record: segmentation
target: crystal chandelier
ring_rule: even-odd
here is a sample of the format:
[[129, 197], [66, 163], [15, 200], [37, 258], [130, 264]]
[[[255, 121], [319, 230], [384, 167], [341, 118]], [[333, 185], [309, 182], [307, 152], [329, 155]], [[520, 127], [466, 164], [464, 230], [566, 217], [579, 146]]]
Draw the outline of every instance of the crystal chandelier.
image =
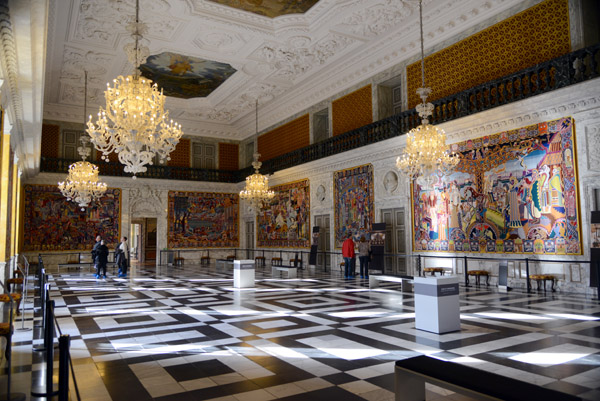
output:
[[161, 164], [170, 159], [169, 154], [174, 150], [182, 135], [181, 125], [169, 120], [169, 113], [164, 106], [166, 98], [153, 82], [140, 76], [139, 67], [149, 55], [149, 48], [139, 44], [148, 27], [139, 21], [139, 0], [136, 0], [136, 11], [135, 22], [130, 23], [127, 28], [135, 39], [134, 43], [126, 45], [124, 49], [135, 68], [134, 74], [126, 77], [120, 76], [113, 80], [114, 88], [108, 84], [105, 93], [106, 107], [99, 110], [97, 122], [93, 124], [91, 115], [87, 124], [87, 130], [96, 149], [102, 152], [102, 159], [108, 161], [108, 155], [113, 151], [117, 153], [120, 162], [125, 165], [124, 171], [134, 175], [147, 171], [146, 165], [152, 165], [154, 156], [158, 156]]
[[[98, 172], [98, 167], [85, 159], [91, 155], [91, 148], [87, 146], [90, 140], [86, 135], [81, 137], [82, 145], [77, 149], [83, 160], [70, 165], [66, 181], [58, 183], [58, 188], [68, 201], [74, 200], [80, 207], [83, 212], [90, 202], [101, 197], [105, 192], [108, 186], [104, 183], [99, 181]], [[85, 72], [84, 107], [84, 126], [85, 124], [85, 117], [87, 102], [87, 72]]]
[[421, 45], [421, 64], [422, 86], [416, 90], [423, 102], [415, 107], [422, 120], [422, 124], [408, 132], [406, 139], [406, 147], [402, 156], [397, 158], [396, 165], [400, 170], [424, 189], [430, 189], [438, 182], [439, 178], [453, 170], [460, 160], [456, 154], [449, 152], [446, 142], [446, 135], [443, 130], [430, 124], [428, 118], [432, 115], [434, 108], [433, 104], [425, 101], [431, 92], [431, 88], [425, 87], [424, 49], [423, 38], [422, 0], [419, 0], [420, 33]]
[[[255, 152], [253, 156], [254, 160], [252, 164], [256, 172], [246, 178], [246, 185], [244, 190], [240, 191], [239, 198], [249, 201], [256, 212], [262, 206], [263, 202], [270, 200], [275, 196], [275, 193], [269, 189], [268, 181], [268, 177], [259, 173], [259, 170], [262, 164], [259, 160], [260, 154]], [[258, 134], [258, 99], [256, 102], [256, 134]]]

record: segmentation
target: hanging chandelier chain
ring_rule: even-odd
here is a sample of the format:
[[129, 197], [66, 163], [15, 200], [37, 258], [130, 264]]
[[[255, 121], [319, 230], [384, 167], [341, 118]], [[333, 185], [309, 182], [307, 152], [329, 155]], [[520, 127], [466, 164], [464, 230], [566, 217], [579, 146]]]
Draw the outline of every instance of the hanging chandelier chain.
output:
[[[70, 165], [66, 181], [58, 183], [58, 188], [68, 201], [72, 200], [78, 204], [82, 211], [94, 200], [99, 198], [107, 191], [107, 185], [99, 180], [99, 171], [97, 166], [85, 160], [91, 153], [91, 149], [87, 146], [90, 138], [85, 133], [81, 137], [81, 146], [77, 149], [83, 160]], [[85, 126], [85, 118], [87, 107], [87, 71], [84, 70], [84, 128]]]
[[422, 87], [425, 88], [425, 74], [424, 53], [424, 41], [423, 26], [422, 5], [422, 0], [419, 0], [419, 9], [420, 25], [421, 57], [421, 67], [422, 83]]
[[433, 115], [434, 105], [426, 100], [431, 93], [431, 89], [425, 86], [424, 36], [423, 21], [422, 0], [419, 0], [419, 18], [421, 58], [421, 69], [422, 87], [415, 90], [422, 100], [415, 108], [422, 121], [420, 125], [410, 130], [406, 136], [406, 145], [402, 157], [398, 157], [396, 163], [397, 168], [422, 188], [430, 189], [439, 182], [440, 177], [450, 173], [459, 162], [459, 156], [448, 150], [446, 143], [446, 135], [444, 131], [429, 123], [429, 117]]
[[[239, 193], [240, 198], [250, 202], [255, 212], [257, 212], [262, 207], [263, 203], [272, 199], [276, 195], [273, 191], [269, 190], [268, 177], [259, 173], [259, 170], [262, 164], [259, 160], [261, 154], [256, 151], [253, 155], [253, 161], [252, 165], [255, 170], [254, 174], [249, 175], [246, 179], [246, 187]], [[258, 136], [258, 97], [255, 103], [255, 132]]]

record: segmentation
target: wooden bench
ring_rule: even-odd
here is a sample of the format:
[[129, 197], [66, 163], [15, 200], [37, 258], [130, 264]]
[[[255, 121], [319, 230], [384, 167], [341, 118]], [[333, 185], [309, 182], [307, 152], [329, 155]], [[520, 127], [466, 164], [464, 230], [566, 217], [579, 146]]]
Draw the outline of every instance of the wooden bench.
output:
[[297, 267], [293, 266], [273, 265], [272, 266], [272, 276], [274, 277], [277, 272], [280, 272], [280, 277], [283, 278], [283, 272], [287, 272], [287, 277], [288, 279], [297, 278]]
[[265, 265], [265, 257], [263, 256], [256, 256], [255, 259], [255, 264], [257, 268], [259, 266], [264, 267]]
[[231, 261], [235, 260], [236, 256], [235, 258], [235, 255], [228, 255], [226, 258], [226, 260], [230, 260]]
[[532, 280], [535, 280], [537, 283], [537, 290], [540, 290], [540, 286], [543, 282], [543, 287], [545, 293], [546, 291], [546, 281], [551, 281], [552, 284], [551, 287], [552, 292], [555, 292], [555, 286], [556, 278], [554, 275], [546, 274], [534, 274], [536, 275], [531, 275], [528, 277]]
[[203, 256], [202, 255], [200, 259], [201, 265], [209, 265], [210, 263], [210, 257], [206, 255]]
[[482, 276], [486, 277], [486, 286], [489, 286], [489, 282], [490, 274], [488, 271], [484, 270], [469, 270], [471, 271], [467, 271], [467, 274], [466, 285], [469, 285], [469, 276], [474, 276], [475, 278], [475, 283], [478, 287], [480, 284], [480, 279]]
[[176, 257], [175, 256], [173, 265], [176, 266], [183, 266], [185, 258], [181, 257]]
[[303, 267], [303, 263], [302, 259], [297, 258], [293, 258], [289, 260], [289, 264], [292, 265], [294, 265], [300, 268], [301, 270]]
[[443, 276], [445, 272], [445, 269], [443, 268], [431, 267], [427, 268], [423, 268], [423, 275], [425, 278], [426, 274], [427, 273], [431, 273], [432, 276], [435, 276], [435, 273], [440, 273], [441, 276]]
[[374, 289], [379, 288], [379, 282], [384, 281], [397, 282], [401, 284], [401, 289], [405, 292], [413, 292], [413, 283], [414, 277], [410, 276], [399, 275], [369, 274], [369, 289]]
[[581, 400], [581, 398], [554, 390], [473, 367], [445, 361], [423, 355], [397, 361], [395, 365], [395, 401], [418, 401], [425, 400], [425, 382], [471, 397], [481, 400], [503, 400], [526, 401], [536, 400], [553, 401], [572, 401]]
[[272, 257], [271, 261], [271, 265], [274, 266], [280, 266], [282, 265], [283, 261], [281, 257]]

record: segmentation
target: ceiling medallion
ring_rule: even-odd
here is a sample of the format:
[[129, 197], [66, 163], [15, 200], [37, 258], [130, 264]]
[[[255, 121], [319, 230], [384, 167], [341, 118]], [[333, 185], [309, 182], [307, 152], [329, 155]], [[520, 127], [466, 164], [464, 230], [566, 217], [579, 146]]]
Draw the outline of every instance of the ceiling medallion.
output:
[[441, 177], [449, 173], [460, 161], [458, 155], [450, 152], [446, 144], [446, 135], [443, 130], [430, 124], [428, 118], [432, 115], [434, 108], [433, 104], [425, 101], [431, 92], [431, 88], [425, 86], [424, 50], [423, 37], [422, 0], [419, 3], [421, 46], [421, 57], [422, 87], [416, 90], [423, 102], [415, 107], [422, 120], [421, 125], [409, 131], [406, 137], [406, 145], [403, 155], [397, 158], [396, 165], [399, 170], [417, 183], [423, 189], [432, 189]]
[[135, 68], [134, 74], [126, 77], [120, 76], [113, 80], [114, 88], [108, 84], [105, 92], [106, 109], [100, 108], [97, 121], [93, 124], [91, 114], [87, 126], [87, 130], [96, 149], [102, 152], [102, 159], [108, 162], [108, 155], [113, 151], [118, 154], [119, 161], [125, 165], [124, 171], [133, 174], [134, 180], [136, 174], [146, 172], [146, 165], [152, 165], [154, 157], [158, 156], [160, 164], [170, 160], [169, 154], [174, 150], [182, 135], [181, 125], [169, 120], [169, 113], [164, 106], [166, 98], [156, 85], [139, 75], [140, 64], [149, 56], [149, 48], [138, 43], [143, 39], [142, 34], [146, 32], [147, 26], [139, 21], [139, 0], [136, 0], [136, 12], [135, 21], [128, 25], [128, 31], [132, 32], [135, 43], [126, 45], [124, 49]]

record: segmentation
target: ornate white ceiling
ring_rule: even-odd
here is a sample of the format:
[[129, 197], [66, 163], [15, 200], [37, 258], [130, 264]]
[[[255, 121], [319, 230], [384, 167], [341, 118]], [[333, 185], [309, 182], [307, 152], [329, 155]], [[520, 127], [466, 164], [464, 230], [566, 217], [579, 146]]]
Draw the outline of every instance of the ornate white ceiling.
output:
[[[140, 19], [150, 27], [145, 38], [152, 54], [172, 52], [230, 64], [237, 71], [206, 98], [179, 99], [169, 98], [167, 105], [173, 118], [182, 124], [185, 134], [191, 136], [206, 136], [241, 140], [254, 134], [254, 106], [256, 97], [261, 105], [260, 129], [275, 124], [380, 72], [416, 55], [418, 51], [418, 19], [417, 2], [413, 0], [321, 0], [304, 14], [294, 14], [270, 18], [205, 0], [140, 0]], [[126, 30], [126, 25], [134, 14], [134, 0], [50, 0], [44, 102], [44, 119], [83, 122], [83, 71], [88, 70], [88, 114], [95, 114], [103, 101], [103, 93], [107, 82], [118, 76], [131, 73], [123, 47], [132, 40]], [[518, 4], [521, 0], [424, 0], [425, 48], [430, 48]]]

